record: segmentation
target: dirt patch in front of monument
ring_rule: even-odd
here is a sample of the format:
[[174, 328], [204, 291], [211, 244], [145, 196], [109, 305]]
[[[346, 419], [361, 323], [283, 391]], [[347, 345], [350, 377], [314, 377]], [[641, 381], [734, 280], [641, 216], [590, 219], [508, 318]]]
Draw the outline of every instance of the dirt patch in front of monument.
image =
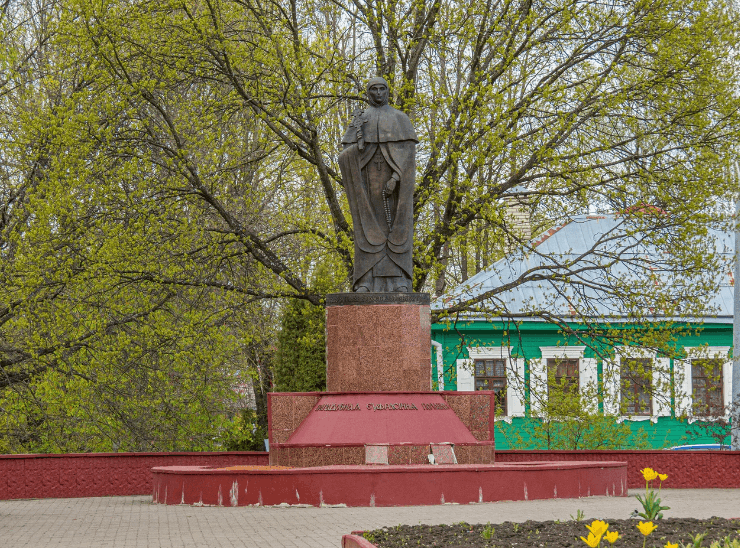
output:
[[[454, 548], [458, 547], [473, 548], [565, 548], [573, 547], [584, 548], [588, 546], [579, 538], [589, 536], [585, 525], [590, 525], [592, 520], [572, 521], [528, 521], [521, 523], [505, 522], [500, 524], [472, 525], [465, 523], [431, 526], [427, 525], [387, 527], [364, 533], [364, 537], [380, 548], [398, 548], [427, 547]], [[729, 536], [733, 539], [740, 538], [740, 519], [713, 518], [703, 520], [688, 518], [671, 518], [653, 521], [658, 527], [647, 538], [646, 547], [663, 548], [667, 542], [689, 545], [697, 534], [707, 533], [700, 546], [709, 547], [712, 541], [720, 541]], [[642, 548], [645, 538], [636, 527], [640, 520], [628, 519], [624, 520], [607, 520], [610, 531], [617, 531], [620, 535], [613, 548]], [[604, 538], [601, 544], [602, 548], [612, 547]]]

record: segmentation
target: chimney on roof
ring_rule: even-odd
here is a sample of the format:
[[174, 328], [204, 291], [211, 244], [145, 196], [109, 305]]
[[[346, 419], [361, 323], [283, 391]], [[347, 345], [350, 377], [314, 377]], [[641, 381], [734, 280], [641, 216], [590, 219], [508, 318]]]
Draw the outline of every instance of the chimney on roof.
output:
[[506, 237], [505, 253], [509, 253], [520, 246], [520, 241], [527, 241], [531, 239], [532, 224], [531, 221], [532, 207], [523, 195], [526, 191], [526, 187], [520, 185], [511, 189], [503, 199], [506, 206], [505, 219], [505, 227], [508, 233]]

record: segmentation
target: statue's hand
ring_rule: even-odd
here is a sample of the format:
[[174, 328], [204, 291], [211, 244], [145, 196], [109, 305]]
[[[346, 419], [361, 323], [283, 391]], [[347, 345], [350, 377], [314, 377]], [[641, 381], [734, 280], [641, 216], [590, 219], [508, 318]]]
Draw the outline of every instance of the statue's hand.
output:
[[387, 195], [393, 193], [396, 187], [397, 182], [395, 178], [391, 178], [386, 182], [385, 187], [385, 191]]

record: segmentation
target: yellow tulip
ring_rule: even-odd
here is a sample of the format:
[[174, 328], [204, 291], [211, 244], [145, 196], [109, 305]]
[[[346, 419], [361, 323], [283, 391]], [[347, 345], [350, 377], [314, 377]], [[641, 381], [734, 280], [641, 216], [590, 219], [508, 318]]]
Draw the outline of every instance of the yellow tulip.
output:
[[646, 536], [650, 535], [658, 526], [651, 522], [647, 522], [643, 523], [642, 521], [636, 526], [641, 533]]
[[588, 525], [586, 526], [589, 531], [595, 536], [600, 537], [605, 533], [608, 527], [608, 523], [600, 520], [594, 520], [590, 526]]
[[[618, 539], [620, 535], [617, 531], [610, 531], [605, 533], [604, 538], [611, 544], [612, 544]], [[673, 548], [678, 548], [676, 547], [670, 547]]]
[[658, 476], [661, 482], [666, 480], [668, 476], [667, 474], [658, 474]]
[[653, 470], [654, 469], [648, 468], [644, 468], [646, 469], [641, 470], [641, 472], [643, 476], [646, 481], [651, 481], [658, 477], [658, 473]]
[[601, 535], [596, 536], [592, 533], [589, 533], [588, 538], [584, 538], [583, 536], [579, 537], [591, 548], [596, 548], [600, 543], [601, 539]]
[[673, 543], [667, 542], [664, 548], [678, 548], [678, 544], [677, 543]]

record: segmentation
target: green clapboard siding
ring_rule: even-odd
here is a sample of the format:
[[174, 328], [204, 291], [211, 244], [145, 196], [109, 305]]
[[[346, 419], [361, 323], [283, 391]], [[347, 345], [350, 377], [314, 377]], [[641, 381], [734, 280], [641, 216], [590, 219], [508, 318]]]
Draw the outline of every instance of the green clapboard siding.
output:
[[[540, 346], [584, 345], [578, 338], [566, 336], [557, 326], [540, 322], [524, 322], [517, 325], [502, 322], [470, 321], [455, 324], [439, 323], [432, 325], [432, 339], [442, 345], [444, 369], [444, 390], [457, 390], [456, 371], [457, 359], [468, 359], [467, 346], [510, 346], [514, 356], [527, 360], [541, 358]], [[624, 421], [632, 434], [637, 445], [642, 439], [642, 448], [656, 449], [692, 443], [718, 443], [709, 436], [688, 436], [686, 419], [665, 416], [658, 418], [656, 423], [649, 420], [635, 421]], [[732, 324], [706, 324], [702, 326], [690, 326], [692, 333], [676, 337], [675, 348], [703, 346], [732, 346]], [[498, 420], [496, 424], [496, 449], [534, 449], [547, 447], [536, 447], [527, 436], [527, 423], [538, 419], [526, 417], [512, 417], [510, 421]], [[594, 358], [594, 352], [587, 346], [584, 358]], [[433, 371], [435, 380], [437, 358], [433, 351], [432, 356]], [[515, 432], [519, 432], [520, 446], [514, 447]], [[525, 364], [525, 381], [528, 381], [528, 369]], [[571, 324], [570, 328], [578, 330], [578, 324]], [[601, 378], [601, 364], [598, 363], [598, 373]], [[624, 329], [633, 329], [630, 325]]]

